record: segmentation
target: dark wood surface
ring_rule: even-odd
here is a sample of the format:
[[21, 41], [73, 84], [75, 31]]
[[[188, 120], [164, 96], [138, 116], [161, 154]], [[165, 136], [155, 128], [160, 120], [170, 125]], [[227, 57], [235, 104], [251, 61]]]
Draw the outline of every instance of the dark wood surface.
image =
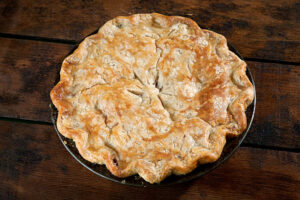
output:
[[62, 62], [63, 58], [69, 53], [73, 46], [69, 45], [54, 43], [16, 39], [0, 38], [0, 53], [1, 57], [0, 62], [0, 114], [4, 117], [17, 118], [50, 122], [50, 116], [49, 107], [50, 99], [49, 94], [51, 89], [54, 85], [54, 82], [60, 67], [59, 63]]
[[[0, 158], [0, 199], [156, 199], [300, 199], [300, 100], [299, 96], [300, 86], [300, 4], [297, 0], [285, 1], [274, 0], [260, 1], [203, 1], [191, 0], [181, 1], [177, 0], [171, 1], [120, 0], [116, 2], [110, 1], [46, 1], [18, 0], [11, 1], [5, 0], [0, 2]], [[51, 123], [49, 105], [50, 101], [49, 94], [59, 70], [61, 62], [77, 42], [95, 30], [106, 21], [118, 15], [125, 15], [142, 12], [158, 12], [163, 14], [187, 16], [197, 21], [200, 26], [209, 28], [225, 35], [246, 59], [255, 80], [257, 92], [257, 108], [253, 125], [241, 148], [223, 165], [207, 175], [188, 183], [158, 188], [137, 188], [118, 184], [96, 176], [77, 163], [61, 144]]]
[[127, 15], [135, 13], [158, 12], [163, 14], [187, 16], [197, 21], [200, 26], [214, 30], [225, 35], [235, 46], [239, 46], [240, 51], [245, 57], [300, 62], [300, 36], [299, 38], [300, 27], [299, 23], [300, 17], [300, 3], [296, 0], [280, 0], [248, 1], [236, 0], [232, 1], [186, 0], [155, 0], [153, 1], [141, 0], [97, 1], [90, 0], [86, 1], [72, 1], [68, 0], [58, 1], [54, 1], [48, 0], [35, 3], [31, 0], [9, 0], [0, 2], [0, 13], [2, 13], [0, 20], [0, 32], [9, 34], [13, 34], [51, 38], [56, 38], [71, 41], [78, 41], [88, 34], [94, 31], [108, 20], [119, 15]]
[[287, 199], [300, 199], [300, 193], [296, 192], [300, 183], [299, 165], [300, 161], [300, 154], [291, 152], [279, 151], [256, 148], [241, 147], [234, 155], [234, 156], [218, 168], [209, 174], [188, 183], [166, 187], [146, 188], [139, 188], [131, 186], [127, 186], [112, 182], [96, 176], [82, 166], [68, 154], [61, 143], [52, 127], [47, 125], [42, 125], [28, 124], [17, 122], [0, 122], [1, 129], [0, 132], [1, 137], [0, 144], [0, 155], [6, 155], [1, 158], [0, 171], [1, 182], [0, 187], [0, 191], [6, 191], [0, 195], [0, 199], [30, 198], [34, 195], [37, 199], [56, 199], [59, 197], [62, 199], [91, 199], [95, 198], [106, 199], [172, 199], [176, 198], [185, 199], [197, 199], [201, 198], [216, 199], [246, 199], [250, 198], [263, 199], [276, 199], [281, 196]]

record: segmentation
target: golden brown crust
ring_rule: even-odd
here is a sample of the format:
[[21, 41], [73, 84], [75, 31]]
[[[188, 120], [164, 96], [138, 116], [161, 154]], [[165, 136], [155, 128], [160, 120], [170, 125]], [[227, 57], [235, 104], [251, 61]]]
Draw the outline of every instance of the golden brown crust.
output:
[[66, 58], [63, 63], [60, 74], [60, 81], [51, 92], [51, 98], [59, 113], [57, 123], [58, 130], [65, 136], [74, 140], [81, 155], [87, 160], [94, 163], [104, 164], [115, 176], [124, 177], [137, 173], [147, 181], [151, 183], [159, 182], [172, 173], [179, 174], [185, 174], [193, 170], [198, 164], [213, 162], [219, 158], [225, 144], [227, 135], [235, 136], [241, 133], [247, 126], [245, 111], [248, 105], [252, 102], [254, 94], [253, 87], [245, 74], [246, 63], [238, 58], [235, 54], [228, 50], [226, 40], [223, 36], [211, 31], [200, 29], [194, 21], [187, 18], [175, 16], [166, 16], [154, 13], [152, 14], [139, 14], [126, 17], [118, 17], [109, 21], [99, 29], [97, 34], [87, 37], [79, 46], [74, 53]]

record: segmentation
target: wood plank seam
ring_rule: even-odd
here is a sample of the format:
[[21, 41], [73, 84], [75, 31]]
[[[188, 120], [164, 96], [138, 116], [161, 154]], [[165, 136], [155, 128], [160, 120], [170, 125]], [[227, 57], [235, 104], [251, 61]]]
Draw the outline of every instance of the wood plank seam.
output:
[[268, 145], [264, 145], [252, 143], [244, 142], [241, 145], [241, 147], [255, 148], [258, 149], [265, 149], [279, 151], [291, 152], [296, 153], [300, 153], [300, 149], [298, 148], [291, 149], [291, 148], [280, 147]]
[[16, 118], [6, 117], [2, 117], [1, 115], [0, 120], [1, 121], [17, 122], [22, 123], [32, 124], [45, 125], [52, 125], [54, 124], [50, 122], [40, 121], [31, 120]]
[[78, 44], [78, 41], [72, 40], [62, 39], [54, 38], [42, 37], [36, 36], [22, 35], [14, 34], [0, 33], [0, 37], [5, 38], [12, 39], [29, 40], [45, 42], [58, 43], [64, 44], [68, 44], [73, 45]]
[[[253, 143], [243, 142], [241, 145], [241, 147], [246, 147], [259, 149], [263, 149], [272, 150], [289, 152], [296, 153], [300, 153], [300, 149], [296, 148], [294, 149], [281, 147], [266, 145], [255, 144]], [[53, 124], [49, 122], [38, 121], [21, 119], [5, 117], [0, 117], [0, 121], [16, 122], [18, 123], [33, 124], [40, 125], [53, 126]]]
[[[63, 39], [55, 38], [41, 37], [37, 36], [21, 35], [15, 34], [1, 33], [0, 31], [0, 37], [5, 38], [11, 39], [30, 40], [34, 41], [47, 42], [63, 44], [78, 45], [79, 43], [79, 41]], [[244, 57], [244, 60], [247, 61], [261, 62], [268, 63], [272, 63], [290, 65], [300, 65], [300, 62], [296, 62], [277, 60], [269, 59], [265, 59], [250, 57]]]

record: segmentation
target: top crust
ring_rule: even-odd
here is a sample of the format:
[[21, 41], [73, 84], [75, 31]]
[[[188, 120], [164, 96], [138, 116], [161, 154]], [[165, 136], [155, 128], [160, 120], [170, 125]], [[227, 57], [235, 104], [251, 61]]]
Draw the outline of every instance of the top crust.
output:
[[126, 17], [117, 17], [109, 21], [100, 28], [97, 34], [87, 37], [72, 54], [63, 61], [60, 74], [60, 81], [51, 92], [51, 99], [59, 111], [57, 123], [58, 130], [66, 137], [73, 139], [81, 155], [87, 160], [94, 163], [104, 164], [115, 175], [121, 177], [129, 176], [137, 173], [147, 181], [153, 183], [159, 182], [172, 173], [179, 174], [185, 174], [193, 170], [198, 164], [212, 162], [218, 159], [224, 147], [227, 135], [236, 136], [243, 132], [247, 126], [245, 111], [248, 105], [253, 101], [254, 90], [252, 85], [245, 74], [246, 64], [227, 48], [226, 39], [221, 35], [208, 30], [200, 29], [196, 23], [190, 19], [177, 16], [168, 16], [155, 13], [151, 14], [138, 14]]

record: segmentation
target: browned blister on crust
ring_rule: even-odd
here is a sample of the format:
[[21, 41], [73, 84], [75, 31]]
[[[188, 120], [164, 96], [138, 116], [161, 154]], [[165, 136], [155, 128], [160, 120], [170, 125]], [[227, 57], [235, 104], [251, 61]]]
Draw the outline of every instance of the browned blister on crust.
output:
[[216, 161], [220, 156], [226, 141], [226, 136], [236, 136], [243, 132], [247, 125], [245, 110], [253, 100], [255, 90], [245, 74], [246, 64], [228, 49], [226, 40], [223, 36], [211, 31], [200, 29], [196, 23], [190, 19], [176, 16], [166, 16], [154, 13], [152, 14], [138, 14], [126, 17], [118, 17], [109, 21], [99, 29], [98, 33], [86, 38], [73, 53], [64, 60], [60, 74], [60, 81], [51, 92], [51, 98], [58, 111], [57, 127], [61, 134], [74, 140], [81, 155], [87, 160], [94, 163], [103, 164], [116, 176], [123, 177], [138, 174], [151, 184], [159, 182], [172, 173], [179, 174], [186, 174], [193, 170], [197, 165]]

